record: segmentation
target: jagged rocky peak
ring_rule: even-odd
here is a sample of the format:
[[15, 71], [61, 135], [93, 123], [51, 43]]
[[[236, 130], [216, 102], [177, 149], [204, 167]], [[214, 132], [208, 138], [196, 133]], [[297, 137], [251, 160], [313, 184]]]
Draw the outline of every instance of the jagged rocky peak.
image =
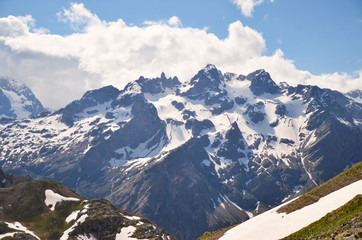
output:
[[17, 82], [16, 80], [11, 78], [0, 76], [0, 118], [16, 119], [20, 119], [29, 117], [45, 110], [40, 102], [35, 96], [31, 90], [25, 84]]
[[246, 76], [242, 75], [238, 75], [234, 73], [227, 72], [226, 74], [225, 72], [224, 76], [223, 74], [225, 81], [230, 81], [234, 79], [238, 80], [239, 81], [244, 81], [246, 78]]
[[116, 98], [118, 96], [119, 92], [120, 91], [116, 88], [110, 85], [109, 85], [96, 90], [91, 90], [86, 92], [83, 96], [81, 100], [84, 99], [88, 99], [95, 102], [100, 103], [100, 104], [111, 100]]
[[173, 89], [181, 85], [181, 84], [177, 77], [169, 78], [167, 78], [164, 72], [162, 72], [160, 77], [156, 78], [146, 78], [142, 76], [137, 80], [136, 81], [136, 82], [140, 87], [143, 93], [147, 93], [154, 94], [164, 93], [166, 89]]
[[186, 87], [186, 91], [180, 93], [181, 96], [188, 97], [189, 99], [193, 99], [204, 100], [206, 105], [210, 106], [214, 104], [220, 104], [223, 102], [229, 103], [230, 101], [227, 96], [227, 92], [224, 87], [225, 83], [225, 79], [223, 74], [212, 64], [208, 64], [205, 68], [201, 69], [184, 87]]
[[191, 80], [189, 84], [193, 86], [192, 90], [193, 88], [197, 91], [201, 90], [210, 89], [212, 90], [219, 87], [219, 85], [224, 79], [224, 77], [222, 73], [215, 67], [216, 66], [211, 64], [207, 64], [207, 66], [199, 71]]
[[62, 115], [61, 121], [69, 125], [72, 125], [74, 121], [74, 116], [79, 113], [88, 108], [94, 107], [100, 104], [103, 104], [109, 101], [115, 100], [120, 93], [118, 89], [112, 86], [106, 86], [99, 89], [87, 91], [80, 100], [76, 100], [69, 104], [64, 108], [59, 110], [55, 114], [61, 113]]
[[259, 96], [265, 93], [276, 94], [281, 92], [281, 90], [279, 86], [272, 80], [268, 72], [266, 72], [263, 68], [252, 73], [248, 74], [246, 78], [251, 81], [250, 88], [254, 95]]

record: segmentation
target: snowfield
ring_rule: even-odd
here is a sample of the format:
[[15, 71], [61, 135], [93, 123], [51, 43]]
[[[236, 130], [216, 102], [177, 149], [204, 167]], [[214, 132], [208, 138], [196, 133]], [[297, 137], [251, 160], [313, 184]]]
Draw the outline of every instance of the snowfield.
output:
[[267, 240], [280, 239], [289, 235], [299, 230], [320, 219], [330, 212], [342, 206], [359, 194], [362, 194], [362, 180], [360, 180], [321, 198], [318, 202], [288, 214], [282, 213], [280, 214], [276, 212], [280, 207], [289, 203], [287, 202], [279, 206], [253, 218], [233, 228], [225, 233], [221, 240], [238, 240], [242, 239], [257, 240]]

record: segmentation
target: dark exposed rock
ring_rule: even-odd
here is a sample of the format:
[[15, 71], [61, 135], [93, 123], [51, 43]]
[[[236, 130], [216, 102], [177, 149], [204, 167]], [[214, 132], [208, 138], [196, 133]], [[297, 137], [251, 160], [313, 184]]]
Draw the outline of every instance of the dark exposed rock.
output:
[[287, 111], [285, 105], [281, 104], [278, 104], [276, 107], [275, 113], [278, 115], [283, 116], [287, 114]]
[[189, 121], [188, 119], [185, 125], [186, 129], [191, 129], [192, 131], [193, 136], [197, 136], [200, 135], [201, 131], [207, 129], [214, 128], [214, 125], [210, 120], [206, 119], [202, 121], [201, 121], [194, 119], [190, 119]]
[[218, 115], [224, 112], [225, 111], [232, 109], [234, 105], [234, 101], [233, 100], [225, 99], [224, 99], [219, 106], [215, 107], [214, 106], [211, 110], [212, 114], [217, 115]]
[[250, 120], [256, 124], [259, 122], [264, 120], [265, 114], [260, 109], [264, 107], [264, 104], [261, 102], [259, 102], [253, 105], [248, 105], [248, 106], [244, 114], [244, 115], [247, 114], [249, 116]]
[[281, 138], [280, 141], [280, 143], [289, 144], [294, 144], [296, 143], [292, 140], [284, 138]]
[[196, 112], [194, 111], [189, 110], [185, 109], [182, 111], [183, 119], [186, 120], [187, 120], [191, 118], [192, 117], [196, 117]]
[[172, 101], [171, 103], [177, 110], [182, 111], [185, 107], [183, 103], [175, 101]]
[[250, 89], [253, 93], [253, 94], [257, 96], [261, 95], [265, 93], [275, 94], [280, 93], [280, 89], [276, 84], [271, 78], [269, 74], [270, 73], [265, 72], [265, 70], [261, 69], [247, 75], [247, 79], [251, 81]]
[[170, 78], [166, 78], [165, 74], [163, 73], [162, 73], [160, 78], [155, 78], [151, 79], [147, 78], [141, 76], [136, 82], [141, 88], [143, 93], [146, 93], [157, 94], [165, 92], [166, 89], [172, 89], [180, 85], [181, 85], [177, 77]]
[[239, 105], [245, 104], [247, 102], [247, 98], [237, 97], [235, 98], [235, 102]]
[[114, 99], [118, 96], [119, 92], [119, 90], [111, 86], [107, 86], [100, 89], [86, 92], [80, 100], [77, 100], [71, 103], [64, 108], [55, 113], [56, 114], [61, 113], [62, 115], [62, 122], [63, 122], [69, 125], [72, 125], [75, 120], [77, 114], [81, 112], [87, 108], [93, 107], [99, 104], [102, 104], [106, 102]]

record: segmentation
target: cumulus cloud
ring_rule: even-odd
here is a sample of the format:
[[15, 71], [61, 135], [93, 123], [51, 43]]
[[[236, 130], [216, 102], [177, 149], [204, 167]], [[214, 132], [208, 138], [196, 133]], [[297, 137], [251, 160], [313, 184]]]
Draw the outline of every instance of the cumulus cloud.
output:
[[15, 37], [20, 36], [26, 34], [29, 30], [28, 24], [29, 25], [33, 25], [34, 21], [30, 15], [28, 15], [24, 17], [20, 17], [10, 16], [6, 18], [0, 18], [0, 36], [5, 37]]
[[100, 24], [101, 22], [97, 15], [93, 14], [87, 9], [85, 8], [83, 3], [72, 3], [69, 9], [62, 8], [64, 9], [62, 11], [57, 13], [58, 20], [66, 23], [70, 23], [74, 30], [79, 30], [89, 25], [93, 25]]
[[[263, 0], [233, 0], [233, 3], [238, 6], [239, 9], [240, 7], [242, 14], [246, 17], [252, 17], [252, 13], [253, 13], [255, 7], [263, 3], [265, 1]], [[274, 2], [274, 0], [270, 0], [270, 2]]]
[[177, 16], [175, 16], [171, 17], [168, 21], [168, 24], [173, 27], [182, 27], [182, 24], [180, 20]]
[[31, 30], [31, 21], [26, 22], [23, 18], [10, 16], [6, 18], [0, 18], [0, 26], [8, 26], [0, 30], [0, 74], [8, 75], [24, 82], [33, 89], [45, 106], [56, 109], [81, 96], [86, 90], [98, 88], [110, 84], [122, 89], [127, 83], [136, 79], [140, 76], [151, 77], [159, 76], [161, 72], [165, 72], [167, 76], [177, 76], [182, 81], [186, 81], [208, 63], [214, 63], [220, 70], [243, 74], [247, 74], [257, 69], [263, 68], [270, 72], [276, 82], [286, 81], [294, 85], [301, 83], [317, 83], [324, 87], [330, 77], [332, 80], [330, 86], [343, 87], [342, 81], [348, 81], [354, 83], [344, 88], [352, 87], [361, 88], [361, 82], [346, 74], [338, 74], [314, 76], [308, 72], [296, 69], [292, 61], [286, 58], [281, 50], [277, 50], [272, 56], [263, 56], [266, 48], [262, 34], [238, 21], [231, 23], [228, 30], [229, 34], [225, 39], [221, 39], [204, 29], [182, 27], [181, 21], [176, 17], [142, 26], [129, 26], [122, 19], [112, 22], [105, 22], [85, 8], [83, 4], [72, 4], [69, 9], [65, 9], [57, 16], [64, 21], [81, 29], [75, 34], [64, 36]]

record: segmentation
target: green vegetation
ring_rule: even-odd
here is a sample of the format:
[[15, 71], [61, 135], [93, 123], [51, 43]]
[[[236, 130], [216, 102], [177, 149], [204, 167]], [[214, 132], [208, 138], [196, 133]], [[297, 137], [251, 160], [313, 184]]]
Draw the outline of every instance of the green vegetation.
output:
[[[39, 237], [44, 240], [49, 239], [59, 239], [65, 230], [69, 228], [74, 221], [66, 224], [65, 220], [72, 212], [83, 208], [82, 201], [85, 200], [68, 188], [56, 182], [50, 181], [30, 181], [32, 182], [21, 183], [9, 188], [0, 188], [0, 206], [4, 207], [0, 214], [0, 221], [14, 222], [16, 221], [20, 222]], [[51, 211], [50, 208], [45, 205], [45, 189], [50, 189], [63, 196], [80, 198], [80, 201], [62, 201], [56, 205], [55, 211]]]
[[295, 233], [283, 239], [283, 240], [302, 239], [337, 239], [345, 237], [349, 237], [353, 236], [353, 238], [358, 239], [362, 239], [362, 195], [358, 195], [348, 203], [341, 207], [326, 215], [326, 216]]
[[79, 202], [67, 201], [63, 201], [58, 207], [58, 204], [56, 210], [41, 215], [35, 216], [30, 220], [22, 222], [27, 228], [32, 230], [38, 236], [42, 239], [59, 239], [62, 235], [65, 230], [72, 226], [74, 220], [69, 223], [66, 223], [65, 220], [72, 212], [83, 209], [83, 207]]
[[220, 229], [213, 232], [206, 232], [199, 238], [196, 240], [216, 240], [220, 238], [224, 235], [225, 232], [234, 227], [235, 226], [231, 226], [229, 227]]
[[290, 203], [282, 207], [277, 210], [278, 213], [283, 213], [283, 212], [287, 213], [287, 214], [300, 209], [316, 202], [321, 198], [352, 183], [362, 179], [362, 161], [349, 169], [345, 171], [333, 178], [319, 186]]

